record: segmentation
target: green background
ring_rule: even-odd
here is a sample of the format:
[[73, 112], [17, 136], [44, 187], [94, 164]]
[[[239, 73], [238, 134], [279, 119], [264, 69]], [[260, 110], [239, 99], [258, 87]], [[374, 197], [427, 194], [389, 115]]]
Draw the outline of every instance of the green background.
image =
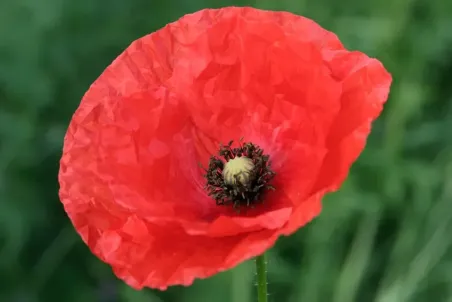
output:
[[269, 289], [271, 302], [365, 302], [452, 301], [452, 133], [452, 76], [452, 1], [438, 0], [315, 0], [210, 1], [204, 0], [1, 0], [0, 8], [0, 301], [29, 302], [77, 301], [122, 302], [194, 301], [241, 302], [256, 301], [252, 261], [207, 280], [196, 281], [190, 288], [174, 287], [165, 292], [147, 290], [135, 292], [113, 276], [109, 267], [91, 255], [70, 224], [58, 200], [57, 174], [63, 136], [71, 116], [89, 85], [118, 54], [134, 40], [188, 13], [204, 8], [232, 5], [251, 5], [261, 8], [287, 10], [313, 18], [324, 27], [337, 33], [348, 48], [362, 51], [381, 60], [394, 77], [390, 99], [369, 140], [368, 147], [353, 167], [349, 178], [340, 191], [325, 198], [323, 214], [292, 237], [281, 239], [269, 253]]

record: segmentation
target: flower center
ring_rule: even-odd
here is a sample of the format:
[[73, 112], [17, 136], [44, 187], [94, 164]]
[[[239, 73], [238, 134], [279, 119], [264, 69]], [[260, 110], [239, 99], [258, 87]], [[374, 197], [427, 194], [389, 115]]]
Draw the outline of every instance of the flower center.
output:
[[239, 142], [239, 147], [232, 148], [233, 140], [228, 145], [219, 147], [219, 156], [211, 156], [208, 168], [204, 169], [206, 173], [205, 177], [207, 181], [205, 188], [210, 196], [215, 200], [217, 205], [231, 205], [238, 210], [242, 206], [253, 206], [258, 203], [262, 202], [265, 191], [275, 189], [270, 183], [276, 173], [270, 169], [270, 165], [269, 156], [264, 154], [264, 150], [250, 142], [246, 143]]
[[223, 177], [225, 183], [229, 185], [235, 185], [239, 182], [244, 185], [248, 184], [250, 180], [250, 174], [253, 170], [255, 166], [253, 162], [250, 158], [241, 156], [243, 157], [236, 157], [228, 161], [225, 165], [222, 173]]

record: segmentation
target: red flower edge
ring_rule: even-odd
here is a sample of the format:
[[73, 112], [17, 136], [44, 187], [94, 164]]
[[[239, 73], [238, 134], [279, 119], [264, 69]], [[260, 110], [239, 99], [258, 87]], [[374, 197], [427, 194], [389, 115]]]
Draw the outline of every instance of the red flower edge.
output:
[[[73, 117], [65, 137], [59, 177], [61, 201], [76, 230], [95, 255], [112, 266], [116, 275], [134, 288], [150, 287], [164, 289], [172, 285], [190, 285], [195, 278], [206, 278], [262, 253], [273, 245], [280, 235], [289, 235], [316, 217], [321, 212], [321, 200], [325, 193], [337, 190], [348, 174], [349, 168], [363, 150], [373, 122], [380, 114], [388, 96], [392, 79], [381, 63], [361, 53], [346, 50], [337, 37], [311, 20], [285, 12], [272, 12], [249, 8], [228, 7], [221, 9], [207, 9], [185, 16], [161, 29], [134, 42], [119, 56], [91, 86]], [[276, 191], [268, 193], [263, 204], [239, 213], [228, 207], [218, 207], [203, 189], [204, 181], [198, 163], [206, 164], [210, 155], [217, 153], [219, 144], [243, 137], [263, 148], [271, 157], [276, 175], [274, 181]]]

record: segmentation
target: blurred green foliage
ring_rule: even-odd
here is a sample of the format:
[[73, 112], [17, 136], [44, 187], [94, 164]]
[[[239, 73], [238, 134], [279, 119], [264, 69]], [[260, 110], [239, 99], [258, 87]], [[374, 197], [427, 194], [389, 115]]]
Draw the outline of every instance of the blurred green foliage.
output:
[[452, 24], [452, 1], [436, 0], [350, 0], [336, 1], [278, 0], [238, 1], [204, 0], [114, 0], [104, 1], [82, 0], [1, 0], [0, 6], [0, 301], [48, 302], [57, 301], [77, 302], [84, 301], [103, 302], [188, 301], [255, 302], [253, 263], [249, 262], [210, 279], [197, 281], [189, 288], [175, 287], [164, 293], [150, 290], [134, 291], [115, 278], [109, 267], [92, 256], [71, 226], [58, 200], [57, 174], [63, 136], [71, 116], [84, 92], [110, 62], [134, 40], [188, 13], [202, 8], [232, 5], [249, 5], [269, 9], [287, 10], [310, 17], [337, 34], [348, 48], [360, 50], [383, 61], [394, 77], [391, 96], [383, 115], [375, 125], [366, 150], [352, 169], [349, 179], [340, 191], [327, 197], [321, 217], [289, 238], [282, 238], [269, 253], [269, 279], [270, 301], [305, 302], [400, 302], [419, 301], [452, 302], [452, 133]]

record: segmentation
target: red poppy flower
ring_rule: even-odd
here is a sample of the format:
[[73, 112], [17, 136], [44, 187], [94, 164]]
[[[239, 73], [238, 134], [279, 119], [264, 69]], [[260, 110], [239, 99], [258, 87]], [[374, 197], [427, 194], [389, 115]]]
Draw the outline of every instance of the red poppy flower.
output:
[[[61, 185], [60, 198], [77, 231], [95, 255], [112, 266], [116, 275], [134, 288], [150, 287], [163, 289], [172, 285], [190, 285], [195, 278], [206, 278], [262, 253], [273, 245], [279, 236], [291, 234], [317, 216], [321, 210], [321, 199], [325, 193], [338, 189], [365, 145], [372, 121], [378, 117], [389, 93], [391, 77], [380, 62], [361, 53], [346, 50], [337, 37], [309, 19], [284, 12], [272, 12], [249, 8], [228, 7], [221, 9], [207, 9], [188, 15], [156, 32], [135, 41], [111, 64], [89, 89], [72, 119], [65, 139], [59, 179]], [[242, 160], [237, 171], [249, 173], [242, 178], [226, 176], [226, 166], [236, 158]], [[235, 171], [231, 163], [230, 174]]]

